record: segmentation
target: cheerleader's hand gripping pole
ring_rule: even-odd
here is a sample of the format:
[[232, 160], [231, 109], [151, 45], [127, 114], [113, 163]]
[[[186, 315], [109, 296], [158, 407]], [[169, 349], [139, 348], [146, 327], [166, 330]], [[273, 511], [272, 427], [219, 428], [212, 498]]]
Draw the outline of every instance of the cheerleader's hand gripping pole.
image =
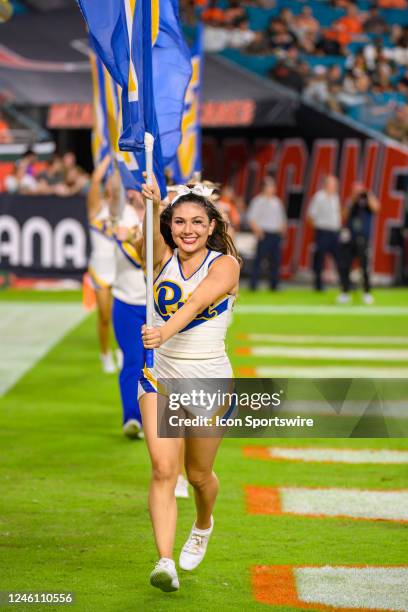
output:
[[[148, 328], [153, 326], [153, 310], [154, 306], [153, 299], [153, 204], [152, 200], [146, 200], [146, 250], [145, 248], [146, 255], [146, 324]], [[145, 148], [147, 184], [152, 186], [153, 182], [153, 156], [154, 136], [146, 131], [144, 140]], [[153, 349], [146, 349], [146, 366], [151, 369], [154, 364], [154, 353]]]

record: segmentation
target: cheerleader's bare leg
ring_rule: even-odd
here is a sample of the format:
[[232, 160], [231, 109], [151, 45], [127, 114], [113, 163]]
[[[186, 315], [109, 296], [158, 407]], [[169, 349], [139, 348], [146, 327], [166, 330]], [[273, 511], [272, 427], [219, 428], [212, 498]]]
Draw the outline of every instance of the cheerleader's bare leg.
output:
[[177, 517], [177, 507], [174, 491], [178, 475], [180, 446], [182, 440], [178, 438], [158, 438], [157, 433], [157, 401], [162, 396], [152, 393], [146, 393], [139, 399], [142, 416], [144, 432], [152, 465], [152, 477], [149, 492], [149, 509], [152, 522], [155, 540], [159, 556], [172, 559]]

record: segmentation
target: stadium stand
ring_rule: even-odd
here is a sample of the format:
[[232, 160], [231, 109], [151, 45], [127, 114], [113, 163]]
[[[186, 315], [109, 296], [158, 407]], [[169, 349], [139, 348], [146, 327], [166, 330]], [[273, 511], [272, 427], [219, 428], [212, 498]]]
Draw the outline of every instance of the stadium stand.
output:
[[308, 3], [277, 0], [271, 8], [265, 8], [269, 3], [261, 0], [253, 2], [237, 2], [233, 0], [212, 1], [202, 15], [205, 23], [205, 47], [208, 52], [216, 53], [265, 78], [270, 78], [301, 93], [307, 100], [344, 114], [368, 127], [382, 132], [404, 143], [408, 143], [408, 13], [406, 0], [386, 0], [375, 2], [360, 0], [355, 3], [348, 0], [312, 0]]

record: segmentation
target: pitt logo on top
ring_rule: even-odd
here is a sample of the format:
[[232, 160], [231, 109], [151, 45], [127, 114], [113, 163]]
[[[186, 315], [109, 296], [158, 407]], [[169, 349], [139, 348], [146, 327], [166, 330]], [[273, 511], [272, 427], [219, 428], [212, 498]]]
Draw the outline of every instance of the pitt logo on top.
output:
[[[156, 312], [166, 321], [183, 306], [189, 297], [189, 295], [184, 296], [183, 288], [173, 281], [168, 280], [164, 280], [154, 287], [154, 299]], [[227, 310], [228, 306], [228, 296], [224, 296], [215, 304], [211, 305], [198, 314], [192, 322], [180, 332], [185, 331], [215, 318]]]

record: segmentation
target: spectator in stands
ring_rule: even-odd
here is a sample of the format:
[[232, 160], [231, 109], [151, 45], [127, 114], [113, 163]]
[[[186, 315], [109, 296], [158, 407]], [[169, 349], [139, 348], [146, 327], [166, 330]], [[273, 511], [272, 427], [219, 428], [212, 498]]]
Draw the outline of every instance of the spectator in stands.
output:
[[306, 98], [318, 103], [327, 104], [330, 95], [329, 88], [329, 81], [327, 77], [327, 68], [322, 65], [316, 65], [314, 69], [308, 84], [304, 92]]
[[65, 183], [55, 186], [55, 193], [62, 197], [67, 197], [79, 194], [85, 195], [88, 193], [90, 185], [90, 178], [80, 167], [75, 165], [66, 172], [65, 177]]
[[378, 6], [374, 3], [369, 9], [368, 14], [364, 22], [363, 27], [365, 33], [371, 34], [384, 35], [389, 31], [389, 27], [386, 21], [379, 11]]
[[347, 45], [353, 41], [359, 40], [359, 36], [362, 32], [363, 17], [357, 6], [352, 4], [348, 6], [346, 15], [335, 21], [327, 32], [326, 37], [335, 41], [338, 43], [344, 52]]
[[257, 239], [257, 247], [250, 284], [252, 290], [256, 290], [258, 286], [261, 269], [261, 265], [264, 259], [268, 260], [270, 272], [269, 279], [270, 288], [274, 290], [278, 289], [280, 264], [281, 258], [281, 247], [282, 237], [286, 231], [286, 214], [282, 201], [276, 196], [276, 185], [273, 177], [269, 177], [264, 180], [264, 184], [262, 192], [251, 201], [248, 209], [247, 220], [250, 227]]
[[408, 104], [398, 107], [396, 111], [395, 116], [389, 120], [386, 126], [386, 134], [391, 137], [405, 144], [408, 144]]
[[233, 23], [233, 28], [230, 33], [229, 40], [229, 46], [232, 48], [243, 48], [248, 46], [254, 41], [256, 37], [256, 33], [249, 28], [249, 19], [244, 15], [237, 18]]
[[65, 181], [64, 170], [62, 159], [60, 155], [55, 154], [45, 171], [39, 174], [37, 178], [38, 182], [38, 191], [45, 194], [48, 193], [50, 194], [55, 193], [55, 190], [58, 185], [63, 185]]
[[285, 58], [279, 60], [276, 65], [268, 73], [269, 77], [277, 82], [298, 92], [302, 92], [305, 83], [308, 67], [305, 67], [305, 63], [300, 61], [298, 49], [295, 47], [291, 47], [287, 52]]
[[76, 154], [71, 151], [67, 151], [69, 152], [64, 153], [62, 157], [63, 168], [65, 176], [67, 175], [70, 170], [77, 167], [77, 163]]
[[319, 28], [319, 23], [313, 16], [312, 9], [308, 6], [304, 6], [299, 15], [296, 16], [292, 25], [292, 30], [296, 36], [299, 44], [304, 51], [310, 54], [314, 52], [316, 42], [318, 38]]
[[373, 217], [379, 210], [379, 203], [374, 194], [370, 192], [361, 183], [356, 183], [353, 187], [353, 191], [350, 204], [346, 213], [345, 228], [342, 230], [340, 242], [340, 271], [342, 291], [338, 298], [338, 303], [348, 303], [350, 300], [349, 289], [350, 291], [350, 273], [353, 260], [357, 258], [360, 264], [363, 275], [364, 293], [363, 299], [366, 304], [373, 304], [373, 299], [371, 292], [371, 288], [369, 272], [369, 247], [371, 230]]
[[322, 274], [326, 255], [331, 255], [337, 268], [338, 266], [338, 243], [339, 233], [341, 226], [341, 210], [338, 189], [338, 181], [336, 177], [332, 175], [328, 175], [325, 179], [323, 188], [315, 193], [310, 203], [308, 211], [308, 218], [315, 230], [315, 246], [313, 268], [315, 276], [314, 284], [316, 291], [322, 291], [324, 288], [322, 278]]

